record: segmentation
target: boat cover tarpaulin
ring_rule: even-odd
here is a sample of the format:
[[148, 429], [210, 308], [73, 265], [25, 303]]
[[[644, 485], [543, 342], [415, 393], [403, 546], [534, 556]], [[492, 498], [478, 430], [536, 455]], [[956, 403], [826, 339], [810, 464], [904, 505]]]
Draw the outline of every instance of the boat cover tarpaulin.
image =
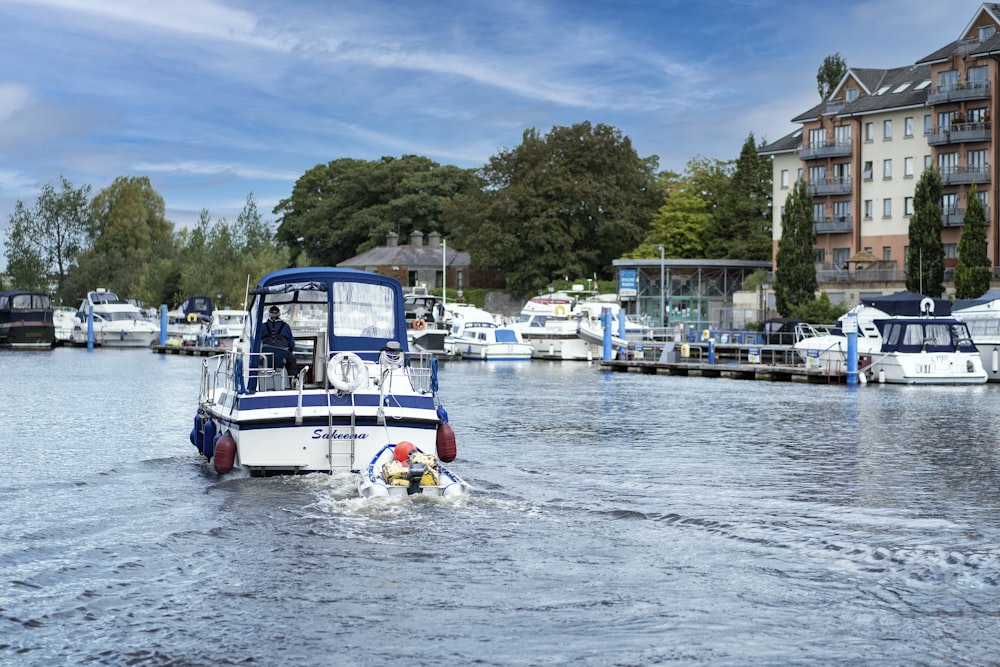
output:
[[984, 305], [996, 300], [1000, 300], [1000, 290], [991, 290], [977, 298], [956, 300], [952, 307], [953, 310], [956, 311]]
[[[863, 305], [876, 308], [891, 316], [922, 316], [920, 305], [923, 299], [928, 298], [924, 295], [907, 291], [902, 291], [887, 295], [862, 296], [860, 300]], [[946, 299], [932, 299], [934, 303], [934, 316], [947, 316], [951, 314], [951, 303]]]

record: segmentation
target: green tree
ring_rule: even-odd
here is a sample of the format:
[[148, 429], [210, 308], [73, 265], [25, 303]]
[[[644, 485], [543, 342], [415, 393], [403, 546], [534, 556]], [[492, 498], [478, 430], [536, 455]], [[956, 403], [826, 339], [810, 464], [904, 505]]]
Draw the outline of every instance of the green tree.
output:
[[714, 212], [713, 223], [705, 240], [706, 257], [766, 261], [772, 258], [771, 207], [772, 173], [770, 158], [758, 154], [754, 136], [751, 132], [745, 141], [731, 175], [718, 192], [718, 205]]
[[7, 274], [11, 277], [13, 288], [48, 292], [49, 286], [47, 264], [41, 251], [33, 241], [30, 232], [33, 223], [32, 215], [24, 206], [23, 202], [17, 201], [9, 220], [8, 235], [4, 242], [6, 250], [7, 264]]
[[944, 247], [941, 239], [942, 229], [942, 183], [940, 173], [935, 169], [927, 169], [922, 174], [915, 187], [914, 200], [914, 208], [909, 225], [909, 244], [907, 252], [906, 281], [906, 290], [924, 294], [931, 297], [940, 298], [944, 293]]
[[383, 244], [387, 233], [394, 232], [406, 239], [412, 231], [437, 231], [446, 237], [452, 231], [442, 224], [442, 214], [451, 199], [478, 189], [480, 184], [474, 172], [451, 166], [442, 166], [424, 157], [407, 155], [400, 158], [385, 157], [374, 162], [345, 158], [312, 168], [296, 181], [291, 196], [278, 204], [273, 211], [279, 216], [277, 240], [291, 251], [290, 262], [295, 263], [303, 253], [316, 263], [334, 265], [372, 247]]
[[816, 299], [817, 282], [813, 249], [816, 239], [811, 200], [805, 181], [799, 180], [793, 188], [786, 201], [782, 219], [782, 230], [776, 257], [776, 279], [775, 289], [776, 307], [780, 315], [786, 317], [792, 316], [793, 310]]
[[[19, 201], [10, 219], [11, 229], [7, 245], [8, 266], [17, 274], [18, 285], [44, 285], [47, 291], [49, 275], [55, 276], [57, 297], [61, 295], [62, 287], [67, 273], [83, 247], [89, 227], [90, 185], [75, 189], [71, 182], [64, 177], [60, 177], [60, 191], [48, 183], [43, 186], [33, 208], [29, 210]], [[44, 279], [28, 278], [31, 273], [40, 272]], [[42, 289], [37, 286], [32, 289]]]
[[603, 279], [610, 278], [612, 261], [638, 246], [646, 236], [650, 221], [663, 200], [655, 180], [656, 157], [639, 158], [627, 137], [611, 126], [586, 122], [567, 127], [555, 127], [542, 138], [533, 130], [525, 131], [521, 145], [493, 156], [480, 172], [486, 184], [486, 204], [476, 211], [483, 217], [471, 223], [464, 245], [474, 249], [473, 263], [477, 269], [505, 273], [510, 290], [520, 294], [532, 293], [555, 279], [595, 275]]
[[157, 259], [170, 259], [175, 253], [173, 226], [166, 218], [164, 201], [152, 186], [147, 177], [118, 177], [113, 183], [95, 196], [91, 204], [90, 248], [79, 256], [77, 267], [67, 278], [68, 291], [79, 299], [87, 291], [96, 287], [106, 287], [122, 297], [136, 297], [145, 300], [150, 296], [140, 294], [144, 274], [149, 264]]
[[846, 62], [839, 52], [825, 58], [817, 73], [817, 83], [819, 95], [824, 102], [828, 99], [836, 87], [847, 73], [848, 69]]
[[681, 180], [673, 183], [669, 188], [666, 200], [652, 219], [648, 236], [639, 247], [624, 255], [627, 258], [640, 258], [659, 257], [659, 245], [664, 246], [664, 256], [668, 258], [700, 258], [704, 256], [704, 239], [706, 231], [712, 220], [712, 214], [709, 202], [698, 192], [690, 181]]
[[955, 295], [956, 299], [967, 299], [979, 297], [990, 289], [992, 273], [992, 264], [989, 258], [987, 242], [987, 223], [984, 207], [974, 184], [968, 195], [968, 204], [964, 218], [964, 223], [958, 247], [958, 258], [954, 273]]

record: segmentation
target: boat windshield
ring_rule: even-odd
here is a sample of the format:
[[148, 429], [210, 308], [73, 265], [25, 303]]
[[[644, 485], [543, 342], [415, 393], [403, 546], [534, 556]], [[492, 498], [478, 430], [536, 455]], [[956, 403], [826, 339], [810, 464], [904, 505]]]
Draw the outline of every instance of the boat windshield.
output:
[[333, 318], [333, 328], [335, 336], [391, 338], [396, 337], [394, 291], [387, 285], [352, 282], [336, 282], [332, 284]]

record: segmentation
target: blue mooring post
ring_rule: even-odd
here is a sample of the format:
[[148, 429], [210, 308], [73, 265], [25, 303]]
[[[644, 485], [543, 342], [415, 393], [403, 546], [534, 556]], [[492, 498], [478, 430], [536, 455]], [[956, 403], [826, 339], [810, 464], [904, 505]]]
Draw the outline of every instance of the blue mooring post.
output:
[[92, 351], [94, 347], [94, 334], [93, 311], [92, 307], [88, 310], [87, 321], [87, 347], [89, 351]]
[[626, 313], [623, 307], [622, 309], [619, 310], [618, 325], [619, 336], [622, 340], [626, 340]]
[[608, 361], [612, 360], [612, 332], [611, 311], [608, 307], [602, 310], [601, 318], [603, 326], [603, 360]]
[[708, 363], [713, 366], [715, 362], [715, 340], [714, 336], [710, 336], [708, 340]]
[[843, 329], [847, 336], [847, 368], [848, 376], [847, 381], [849, 385], [854, 385], [858, 383], [858, 372], [857, 323], [857, 314], [852, 312], [847, 314], [843, 321]]
[[168, 321], [167, 308], [166, 304], [161, 304], [160, 309], [160, 326], [159, 345], [165, 345], [167, 340], [167, 325]]

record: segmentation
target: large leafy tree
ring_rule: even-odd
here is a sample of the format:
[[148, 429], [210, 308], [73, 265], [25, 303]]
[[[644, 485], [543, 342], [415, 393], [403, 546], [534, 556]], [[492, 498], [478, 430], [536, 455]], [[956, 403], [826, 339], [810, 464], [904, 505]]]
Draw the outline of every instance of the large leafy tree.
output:
[[665, 258], [704, 258], [704, 240], [706, 232], [712, 221], [712, 210], [710, 201], [704, 197], [697, 183], [691, 177], [680, 177], [672, 173], [661, 174], [660, 183], [667, 193], [666, 200], [653, 217], [647, 237], [637, 248], [625, 254], [625, 258], [646, 258], [659, 256], [659, 246], [663, 246]]
[[99, 286], [106, 287], [124, 297], [143, 297], [139, 293], [145, 271], [151, 266], [160, 266], [156, 260], [172, 257], [175, 253], [173, 226], [166, 218], [164, 202], [147, 177], [118, 177], [112, 184], [97, 194], [91, 203], [90, 248], [81, 254], [76, 268], [67, 281], [67, 289], [78, 298], [88, 290]]
[[811, 199], [805, 182], [799, 179], [786, 200], [782, 218], [782, 230], [776, 257], [776, 280], [775, 289], [776, 307], [780, 315], [787, 317], [792, 315], [795, 309], [815, 300], [817, 287], [814, 253], [813, 249], [816, 239]]
[[772, 172], [770, 158], [758, 154], [754, 136], [752, 132], [746, 139], [730, 176], [717, 193], [718, 205], [714, 211], [713, 222], [705, 240], [707, 257], [715, 258], [769, 261], [772, 255], [771, 210]]
[[384, 157], [376, 162], [343, 158], [312, 168], [296, 181], [291, 196], [278, 204], [273, 211], [278, 217], [277, 240], [291, 250], [291, 263], [306, 261], [334, 265], [372, 247], [383, 244], [387, 233], [394, 232], [405, 238], [413, 231], [437, 231], [446, 236], [452, 231], [445, 226], [442, 213], [451, 199], [478, 190], [480, 184], [474, 172], [451, 166], [442, 166], [425, 157], [407, 155], [400, 158]]
[[603, 278], [609, 277], [612, 261], [639, 245], [645, 238], [650, 222], [663, 199], [655, 180], [656, 157], [639, 158], [627, 137], [611, 126], [585, 122], [567, 127], [555, 127], [543, 138], [536, 130], [525, 131], [521, 145], [492, 157], [481, 173], [487, 184], [485, 204], [478, 210], [480, 217], [465, 236], [465, 246], [473, 250], [473, 263], [479, 269], [506, 273], [509, 288], [518, 294], [530, 293], [554, 280], [599, 274]]
[[55, 277], [57, 296], [61, 293], [63, 284], [70, 267], [82, 249], [90, 223], [90, 186], [76, 188], [64, 177], [60, 177], [60, 190], [49, 184], [44, 185], [33, 207], [29, 209], [19, 200], [10, 219], [9, 236], [5, 243], [7, 250], [8, 270], [15, 278], [15, 283], [20, 287], [29, 286], [33, 289], [48, 289], [49, 277]]
[[963, 229], [958, 246], [958, 258], [954, 273], [955, 295], [956, 299], [966, 299], [979, 297], [990, 289], [992, 273], [992, 264], [989, 258], [987, 243], [987, 223], [984, 207], [977, 194], [976, 187], [973, 185], [968, 195], [968, 205], [965, 213]]
[[941, 239], [942, 229], [942, 194], [943, 188], [940, 173], [935, 169], [927, 169], [922, 174], [915, 187], [913, 214], [910, 219], [909, 230], [909, 244], [907, 252], [906, 281], [907, 290], [938, 298], [944, 294], [944, 247]]
[[846, 62], [839, 52], [825, 58], [823, 63], [817, 71], [817, 81], [818, 91], [822, 100], [827, 100], [841, 80], [848, 71]]

